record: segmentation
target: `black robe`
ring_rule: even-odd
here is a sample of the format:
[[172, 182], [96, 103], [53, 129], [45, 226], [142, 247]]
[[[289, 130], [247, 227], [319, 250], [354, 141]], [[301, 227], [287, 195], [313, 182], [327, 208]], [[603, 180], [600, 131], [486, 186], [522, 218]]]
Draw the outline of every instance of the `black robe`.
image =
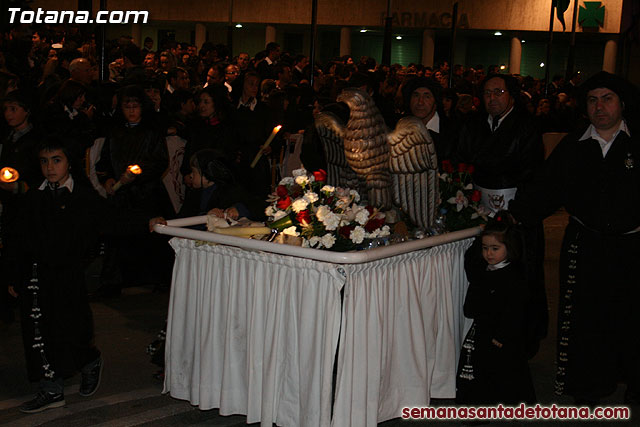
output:
[[[487, 271], [485, 262], [480, 270], [469, 274], [470, 282], [464, 306], [464, 313], [466, 317], [474, 319], [474, 324], [466, 339], [461, 352], [458, 369], [456, 403], [491, 405], [501, 403], [511, 405], [535, 402], [535, 396], [525, 349], [525, 314], [524, 309], [527, 303], [527, 287], [521, 270], [514, 262], [496, 271]], [[502, 344], [501, 349], [492, 343], [493, 338]]]
[[[486, 114], [478, 114], [462, 127], [454, 158], [455, 161], [474, 165], [473, 183], [481, 187], [490, 189], [517, 188], [519, 192], [525, 190], [535, 171], [541, 167], [544, 160], [544, 150], [541, 136], [535, 125], [535, 121], [524, 111], [514, 108], [504, 119], [494, 133], [490, 130]], [[530, 302], [527, 306], [528, 342], [528, 353], [530, 357], [536, 354], [539, 346], [539, 341], [547, 335], [548, 325], [548, 312], [544, 278], [544, 232], [542, 220], [526, 224], [524, 232], [524, 254], [527, 281], [529, 288]]]
[[[72, 193], [65, 189], [54, 190], [33, 188], [28, 192], [22, 205], [20, 221], [17, 227], [22, 237], [17, 244], [7, 247], [7, 256], [12, 262], [10, 280], [19, 295], [22, 317], [23, 340], [29, 378], [32, 382], [43, 379], [46, 372], [54, 371], [52, 379], [69, 377], [97, 358], [100, 354], [93, 344], [93, 319], [86, 293], [84, 271], [91, 249], [95, 246], [99, 232], [107, 227], [108, 212], [105, 203], [91, 187], [76, 181]], [[34, 307], [40, 308], [41, 317], [34, 319]], [[33, 289], [34, 272], [37, 277], [37, 290]], [[43, 343], [43, 353], [34, 344]], [[41, 336], [42, 340], [35, 341], [36, 336]], [[47, 370], [45, 361], [50, 365]]]
[[560, 302], [558, 322], [558, 372], [555, 391], [593, 400], [611, 394], [615, 389], [619, 380], [626, 382], [633, 391], [640, 391], [640, 336], [637, 332], [640, 327], [640, 312], [637, 308], [640, 292], [637, 279], [640, 275], [640, 233], [628, 233], [640, 226], [640, 142], [621, 131], [604, 158], [598, 141], [591, 139], [578, 141], [587, 129], [583, 129], [564, 138], [552, 153], [541, 170], [526, 191], [519, 192], [509, 206], [516, 218], [525, 223], [535, 223], [563, 206], [572, 217], [565, 232], [560, 262]]

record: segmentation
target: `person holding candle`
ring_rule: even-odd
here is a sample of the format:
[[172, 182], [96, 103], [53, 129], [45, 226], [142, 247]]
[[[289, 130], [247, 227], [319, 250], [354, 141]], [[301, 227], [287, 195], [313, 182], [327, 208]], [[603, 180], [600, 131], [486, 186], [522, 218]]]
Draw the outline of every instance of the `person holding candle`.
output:
[[[0, 168], [10, 167], [19, 174], [19, 179], [12, 182], [0, 182], [0, 202], [2, 206], [2, 213], [0, 219], [0, 236], [4, 245], [11, 244], [13, 240], [19, 240], [20, 236], [15, 226], [15, 222], [19, 219], [18, 207], [28, 188], [37, 185], [41, 177], [38, 168], [36, 148], [41, 137], [41, 133], [38, 128], [31, 123], [31, 107], [28, 97], [19, 89], [8, 94], [2, 101], [3, 116], [9, 131], [0, 141]], [[7, 322], [13, 320], [13, 312], [5, 291], [0, 293], [0, 318]], [[4, 272], [7, 265], [3, 256], [0, 260]], [[0, 275], [0, 284], [4, 284], [4, 275]]]
[[[96, 172], [99, 180], [107, 192], [109, 201], [116, 209], [147, 218], [165, 215], [173, 210], [161, 179], [168, 166], [167, 148], [164, 136], [154, 125], [152, 104], [141, 87], [132, 85], [122, 88], [118, 94], [118, 114], [110, 134], [105, 139], [100, 159], [96, 164]], [[157, 236], [148, 236], [142, 228], [139, 232], [126, 237], [109, 238], [101, 278], [102, 284], [94, 296], [118, 296], [123, 281], [159, 282], [165, 279], [158, 277], [158, 270], [152, 267], [154, 257], [163, 256], [158, 253], [164, 246], [156, 242]], [[128, 167], [137, 164], [142, 170], [142, 174], [136, 175], [128, 172]], [[113, 189], [118, 181], [120, 189]]]
[[[260, 77], [255, 71], [248, 71], [242, 78], [242, 93], [234, 103], [232, 119], [233, 126], [237, 136], [234, 148], [237, 166], [236, 174], [242, 181], [244, 185], [257, 195], [265, 197], [270, 191], [269, 162], [264, 158], [254, 169], [248, 167], [272, 131], [272, 127], [270, 123], [270, 113], [266, 104], [259, 99]], [[271, 152], [273, 147], [269, 146], [264, 152], [267, 157]]]

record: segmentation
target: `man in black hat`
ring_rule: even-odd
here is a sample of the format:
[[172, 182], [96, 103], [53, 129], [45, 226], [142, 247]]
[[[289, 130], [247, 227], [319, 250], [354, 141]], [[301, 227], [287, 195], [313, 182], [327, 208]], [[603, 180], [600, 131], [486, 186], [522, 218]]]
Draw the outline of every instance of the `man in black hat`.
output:
[[556, 380], [556, 394], [571, 394], [579, 404], [597, 404], [600, 399], [615, 392], [618, 380], [628, 384], [624, 399], [626, 404], [640, 403], [640, 314], [636, 304], [640, 299], [640, 288], [637, 283], [640, 272], [638, 257], [640, 251], [640, 144], [632, 130], [636, 126], [633, 104], [638, 95], [636, 89], [620, 77], [601, 71], [581, 86], [581, 101], [590, 123], [578, 131], [568, 135], [557, 146], [531, 184], [517, 195], [509, 207], [516, 219], [525, 223], [537, 222], [563, 206], [571, 216], [565, 232], [560, 261], [560, 305], [558, 311], [558, 368]]
[[403, 96], [405, 104], [405, 110], [422, 121], [434, 141], [439, 165], [441, 165], [443, 160], [451, 160], [457, 136], [454, 126], [451, 122], [442, 112], [441, 86], [432, 80], [425, 78], [419, 77], [411, 80], [407, 83], [403, 89]]

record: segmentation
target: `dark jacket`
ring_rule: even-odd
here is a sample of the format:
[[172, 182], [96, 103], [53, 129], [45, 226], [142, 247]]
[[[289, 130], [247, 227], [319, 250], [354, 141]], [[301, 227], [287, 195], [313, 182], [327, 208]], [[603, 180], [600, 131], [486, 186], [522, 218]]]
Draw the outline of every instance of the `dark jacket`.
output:
[[493, 134], [488, 123], [486, 114], [478, 114], [467, 122], [461, 130], [458, 144], [454, 158], [455, 161], [475, 165], [475, 170], [473, 179], [476, 184], [484, 188], [497, 189], [519, 187], [531, 177], [535, 169], [541, 165], [544, 159], [544, 150], [542, 140], [533, 120], [527, 113], [514, 108], [503, 121]]

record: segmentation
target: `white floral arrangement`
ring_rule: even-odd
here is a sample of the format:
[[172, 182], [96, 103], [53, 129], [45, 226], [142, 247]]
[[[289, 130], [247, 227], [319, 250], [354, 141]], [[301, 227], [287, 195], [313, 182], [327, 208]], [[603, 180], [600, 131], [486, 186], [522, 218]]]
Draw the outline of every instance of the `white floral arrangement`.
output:
[[268, 218], [269, 226], [280, 231], [286, 235], [302, 237], [303, 247], [344, 251], [353, 249], [367, 240], [385, 237], [390, 234], [390, 228], [385, 223], [385, 214], [369, 206], [359, 205], [360, 195], [353, 189], [336, 188], [326, 184], [326, 172], [321, 170], [308, 174], [305, 169], [293, 170], [293, 177], [283, 178], [273, 194], [268, 199], [269, 204], [265, 212]]

